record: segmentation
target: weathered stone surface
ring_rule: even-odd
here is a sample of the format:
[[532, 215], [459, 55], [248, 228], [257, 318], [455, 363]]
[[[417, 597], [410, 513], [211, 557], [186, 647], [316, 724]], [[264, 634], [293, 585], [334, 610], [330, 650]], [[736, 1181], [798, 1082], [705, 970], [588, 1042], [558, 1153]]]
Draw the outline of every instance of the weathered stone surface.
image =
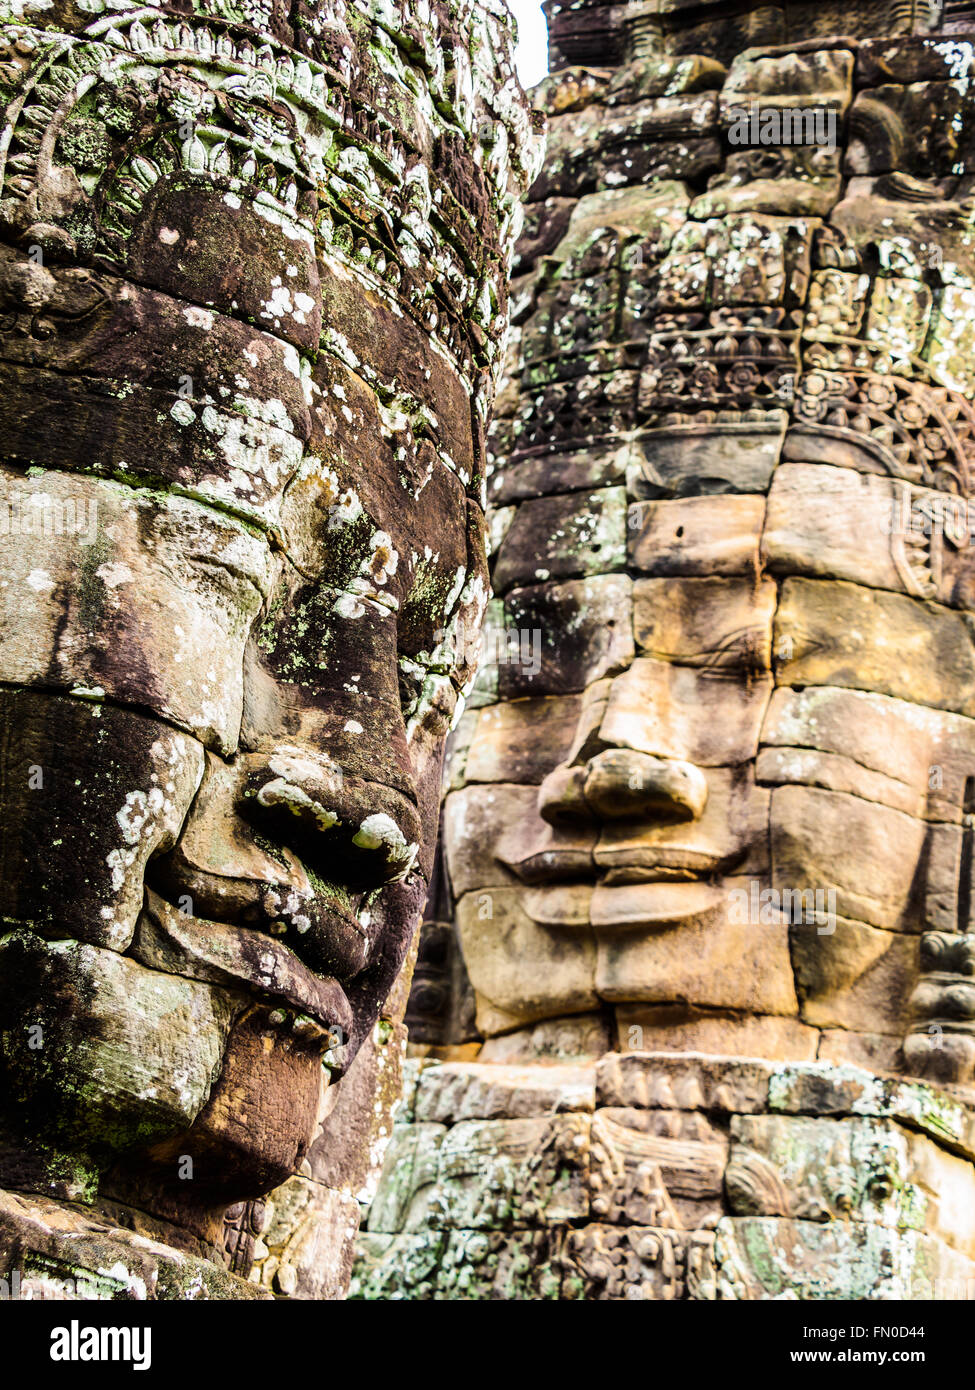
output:
[[449, 1063], [427, 1069], [420, 1080], [415, 1105], [416, 1121], [451, 1124], [470, 1119], [530, 1118], [558, 1113], [591, 1111], [594, 1104], [594, 1079], [591, 1069], [550, 1066], [545, 1068]]
[[[846, 790], [917, 817], [957, 823], [964, 798], [964, 780], [969, 774], [975, 746], [975, 725], [969, 719], [868, 692], [829, 687], [810, 687], [799, 690], [784, 688], [774, 691], [761, 735], [764, 780], [806, 784], [836, 791]], [[783, 761], [773, 763], [769, 757], [773, 748]], [[857, 785], [838, 786], [840, 778]]]
[[869, 1033], [863, 1034], [843, 1029], [825, 1029], [818, 1035], [819, 1041], [817, 1055], [818, 1059], [837, 1065], [852, 1065], [867, 1068], [877, 1073], [896, 1073], [904, 1064], [906, 1043], [902, 1038]]
[[697, 1110], [750, 1114], [762, 1112], [767, 1106], [769, 1078], [773, 1070], [770, 1063], [749, 1060], [729, 1061], [700, 1054], [680, 1056], [663, 1053], [630, 1052], [606, 1055], [596, 1066], [596, 1097], [599, 1105], [635, 1108]]
[[868, 40], [858, 46], [856, 57], [857, 86], [875, 87], [886, 82], [909, 83], [967, 77], [972, 65], [972, 44], [962, 38], [954, 38], [947, 43], [936, 35], [895, 39], [884, 37]]
[[611, 188], [618, 183], [693, 178], [717, 166], [721, 153], [716, 141], [702, 139], [716, 126], [717, 104], [713, 94], [704, 92], [648, 98], [628, 108], [626, 125], [616, 123], [599, 105], [549, 119], [546, 167], [532, 191], [541, 198], [594, 188]]
[[848, 1114], [899, 1119], [971, 1158], [975, 1155], [975, 1137], [970, 1110], [964, 1101], [921, 1081], [881, 1079], [860, 1067], [817, 1065], [785, 1066], [777, 1070], [769, 1085], [769, 1103], [772, 1110], [790, 1114], [833, 1115]]
[[519, 820], [534, 808], [538, 795], [536, 787], [504, 784], [466, 786], [448, 796], [444, 809], [444, 842], [453, 893], [459, 898], [469, 891], [491, 889], [513, 883], [514, 876], [496, 856], [495, 845], [490, 836], [490, 827]]
[[[676, 819], [672, 807], [663, 806], [659, 823], [641, 824], [638, 820], [606, 819], [593, 852], [594, 861], [606, 874], [606, 888], [652, 880], [655, 871], [672, 871], [663, 877], [684, 877], [704, 874], [719, 864], [734, 864], [743, 872], [766, 873], [769, 867], [767, 841], [768, 793], [752, 784], [750, 769], [746, 763], [738, 768], [707, 768], [705, 804], [697, 819]], [[638, 758], [623, 765], [639, 774], [642, 765]], [[630, 893], [631, 901], [638, 900], [640, 894]]]
[[[792, 1015], [796, 1010], [792, 968], [789, 957], [788, 928], [783, 924], [742, 926], [728, 919], [728, 900], [713, 891], [707, 898], [700, 894], [672, 893], [670, 903], [658, 893], [660, 915], [648, 916], [656, 907], [655, 898], [630, 888], [607, 888], [605, 906], [594, 899], [593, 911], [599, 935], [595, 984], [600, 997], [619, 1002], [640, 1001], [666, 1003], [690, 997], [705, 1007], [739, 1009], [747, 1012]], [[626, 895], [626, 902], [618, 907], [619, 896]], [[643, 933], [634, 929], [643, 923]]]
[[[514, 818], [505, 823], [501, 836], [495, 846], [498, 859], [512, 871], [523, 883], [545, 885], [554, 878], [568, 877], [577, 878], [592, 866], [597, 830], [583, 818], [568, 818], [553, 825], [550, 820], [541, 820], [537, 813], [546, 791], [545, 784], [535, 791], [534, 799], [530, 804], [523, 800], [519, 804], [530, 812], [529, 817]], [[588, 886], [582, 886], [582, 895], [589, 891]]]
[[430, 1214], [430, 1204], [436, 1200], [439, 1149], [447, 1131], [444, 1125], [428, 1123], [395, 1125], [385, 1156], [383, 1180], [370, 1207], [368, 1226], [370, 1233], [421, 1230]]
[[452, 1229], [506, 1229], [520, 1226], [555, 1225], [586, 1216], [589, 1204], [586, 1177], [588, 1164], [590, 1119], [586, 1115], [461, 1122], [449, 1129], [438, 1152], [437, 1205], [430, 1210], [430, 1223]]
[[[108, 701], [146, 706], [158, 719], [173, 724], [226, 755], [236, 744], [243, 702], [243, 653], [252, 625], [270, 589], [275, 567], [267, 543], [234, 518], [176, 496], [163, 507], [155, 494], [57, 472], [35, 473], [27, 489], [21, 476], [0, 472], [0, 514], [10, 516], [18, 506], [22, 525], [33, 517], [30, 545], [4, 548], [0, 612], [0, 659], [6, 683], [72, 692], [78, 689], [97, 690]], [[146, 690], [144, 670], [123, 656], [135, 646], [159, 679], [154, 690]], [[64, 535], [64, 518], [75, 517], [75, 535]]]
[[955, 515], [965, 515], [953, 496], [912, 489], [894, 481], [827, 465], [785, 464], [777, 472], [769, 497], [762, 552], [773, 574], [800, 574], [818, 578], [836, 578], [878, 589], [887, 589], [964, 608], [972, 607], [974, 557], [966, 521], [962, 532], [946, 536]]
[[963, 168], [973, 155], [965, 133], [971, 118], [971, 96], [958, 81], [934, 81], [901, 85], [887, 84], [859, 93], [850, 114], [850, 139], [846, 160], [847, 171], [852, 174], [877, 174], [892, 171], [926, 177], [932, 168]]
[[543, 1020], [532, 1026], [485, 1040], [477, 1055], [480, 1061], [507, 1065], [533, 1063], [574, 1063], [599, 1057], [611, 1044], [611, 1025], [603, 1014], [594, 1013]]
[[680, 1229], [683, 1223], [674, 1202], [684, 1198], [684, 1211], [693, 1203], [693, 1224], [703, 1225], [709, 1216], [720, 1216], [722, 1184], [727, 1154], [727, 1137], [699, 1113], [601, 1107], [593, 1118], [590, 1178], [593, 1213], [604, 1221]]
[[[10, 923], [21, 921], [119, 952], [129, 946], [143, 902], [146, 867], [153, 856], [172, 848], [204, 774], [204, 752], [197, 740], [135, 712], [105, 704], [96, 690], [90, 699], [46, 695], [36, 691], [2, 689], [0, 696], [4, 733], [1, 796], [5, 871], [0, 877], [0, 898], [4, 918]], [[68, 844], [74, 845], [84, 867], [81, 874], [63, 852]], [[16, 864], [32, 865], [30, 875], [13, 871]]]
[[718, 1298], [744, 1300], [787, 1297], [808, 1300], [837, 1297], [856, 1300], [936, 1300], [964, 1298], [973, 1276], [972, 1262], [933, 1237], [915, 1232], [899, 1232], [867, 1223], [793, 1221], [788, 1219], [743, 1217], [722, 1219], [717, 1228], [714, 1251], [714, 1281]]
[[648, 431], [635, 441], [629, 470], [638, 496], [671, 498], [694, 497], [699, 495], [760, 493], [766, 491], [781, 450], [787, 418], [783, 412], [777, 412], [772, 419], [759, 422], [683, 424]]
[[[632, 620], [630, 615], [632, 583], [627, 577], [610, 575], [558, 584], [544, 584], [511, 591], [505, 601], [506, 627], [528, 638], [529, 661], [522, 658], [506, 662], [499, 670], [499, 697], [513, 700], [523, 696], [577, 692], [606, 675], [625, 669], [633, 658]], [[519, 654], [525, 644], [519, 640]]]
[[713, 673], [736, 671], [761, 673], [771, 668], [771, 628], [777, 595], [775, 585], [769, 580], [756, 587], [747, 581], [703, 578], [641, 579], [634, 584], [634, 637], [640, 653], [679, 664], [704, 668]]
[[910, 984], [918, 969], [919, 955], [916, 939], [899, 932], [888, 931], [838, 917], [831, 922], [832, 932], [811, 925], [793, 926], [789, 935], [802, 1020], [817, 1026], [848, 1028], [855, 1032], [903, 1034], [907, 1025]]
[[465, 779], [472, 783], [512, 780], [522, 784], [540, 783], [567, 754], [574, 738], [580, 715], [581, 700], [576, 694], [555, 697], [549, 696], [494, 705], [480, 711], [469, 745], [464, 773]]
[[775, 1216], [814, 1221], [835, 1220], [875, 1223], [895, 1229], [923, 1231], [970, 1257], [975, 1243], [971, 1195], [975, 1172], [967, 1161], [947, 1153], [928, 1138], [911, 1133], [892, 1121], [857, 1118], [834, 1119], [764, 1115], [733, 1118], [731, 1152], [725, 1179], [732, 1214], [740, 1216]]
[[309, 1149], [303, 1171], [324, 1189], [331, 1189], [362, 1201], [372, 1197], [380, 1178], [387, 1144], [391, 1135], [403, 1086], [403, 1066], [407, 1035], [404, 1026], [381, 1019], [375, 1026], [371, 1036], [360, 1050], [342, 1085], [337, 1088], [336, 1098]]
[[741, 1057], [757, 1057], [781, 1060], [813, 1060], [819, 1053], [825, 1035], [793, 1018], [777, 1016], [742, 1014], [732, 1011], [713, 1010], [701, 1011], [681, 1005], [623, 1005], [616, 1008], [616, 1046], [623, 1048], [669, 1049], [675, 1052], [700, 1052], [726, 1059]]
[[531, 914], [534, 905], [523, 905], [517, 890], [495, 888], [488, 894], [467, 894], [457, 902], [458, 929], [467, 969], [478, 1000], [478, 1022], [482, 1032], [488, 1035], [550, 1015], [554, 1007], [566, 1013], [581, 1012], [597, 1004], [596, 982], [597, 952], [586, 919], [574, 922], [535, 920]]
[[389, 1234], [369, 1232], [361, 1233], [356, 1246], [357, 1263], [349, 1288], [349, 1300], [366, 1301], [408, 1298], [418, 1300], [429, 1300], [435, 1297], [437, 1267], [446, 1244], [446, 1233], [428, 1231], [421, 1234]]
[[63, 1300], [96, 1300], [129, 1301], [223, 1299], [263, 1300], [272, 1298], [272, 1293], [221, 1269], [214, 1264], [157, 1241], [106, 1224], [101, 1219], [43, 1196], [4, 1192], [0, 1196], [0, 1224], [3, 1254], [0, 1269], [9, 1289], [17, 1279], [19, 1291], [14, 1297]]
[[[604, 492], [609, 490], [609, 485], [625, 481], [633, 453], [632, 446], [612, 443], [605, 445], [594, 444], [591, 452], [581, 456], [577, 454], [531, 456], [492, 474], [488, 480], [488, 493], [495, 516], [498, 508], [507, 511], [506, 504], [534, 498], [545, 498], [554, 494], [589, 493], [594, 487]], [[512, 509], [509, 520], [513, 520], [516, 509]], [[568, 500], [562, 496], [561, 503], [567, 506]]]
[[[495, 5], [412, 6], [159, 3], [149, 13], [55, 0], [42, 11], [5, 11], [0, 219], [0, 372], [5, 400], [0, 478], [0, 914], [3, 918], [1, 1179], [4, 1187], [86, 1201], [132, 1226], [133, 1259], [112, 1230], [96, 1237], [74, 1209], [38, 1217], [0, 1234], [0, 1258], [15, 1247], [56, 1260], [73, 1239], [94, 1296], [138, 1296], [263, 1297], [246, 1272], [283, 1297], [340, 1299], [349, 1275], [357, 1193], [373, 1185], [394, 1098], [405, 985], [434, 864], [445, 737], [475, 676], [476, 638], [486, 601], [485, 436], [509, 320], [508, 271], [520, 225], [519, 200], [539, 172], [537, 129], [512, 69], [509, 16]], [[539, 240], [552, 248], [569, 224], [556, 207]], [[372, 1036], [338, 1104], [327, 1093]], [[619, 487], [615, 545], [623, 558], [626, 502]], [[513, 313], [527, 321], [532, 305], [515, 287]]]
[[626, 498], [623, 488], [606, 488], [590, 493], [578, 493], [526, 501], [520, 506], [498, 554], [492, 576], [495, 591], [502, 594], [511, 588], [549, 580], [560, 581], [595, 574], [605, 574], [625, 568], [626, 516]]
[[494, 1232], [466, 1231], [394, 1236], [367, 1234], [360, 1243], [362, 1254], [360, 1268], [351, 1285], [350, 1298], [366, 1300], [404, 1298], [423, 1300], [558, 1299], [563, 1273], [558, 1259], [560, 1239], [545, 1232]]
[[651, 575], [757, 576], [759, 565], [759, 545], [765, 514], [764, 498], [731, 496], [693, 498], [642, 504], [631, 510], [630, 560], [636, 569]]
[[359, 1205], [349, 1194], [334, 1191], [303, 1177], [293, 1177], [273, 1193], [271, 1215], [262, 1238], [262, 1247], [256, 1250], [251, 1280], [281, 1296], [303, 1300], [337, 1300], [345, 1297], [352, 1270], [355, 1238], [359, 1222]]
[[835, 685], [864, 689], [968, 715], [975, 713], [975, 658], [971, 635], [962, 615], [936, 604], [842, 582], [790, 579], [785, 582], [775, 622], [774, 650], [779, 659], [778, 678], [789, 685]]
[[562, 1271], [558, 1256], [560, 1243], [559, 1234], [543, 1231], [513, 1232], [477, 1231], [452, 1231], [447, 1236], [443, 1259], [438, 1273], [435, 1297], [439, 1299], [482, 1300], [551, 1300], [561, 1296]]
[[660, 757], [685, 761], [704, 767], [744, 763], [756, 754], [759, 730], [771, 690], [770, 677], [754, 677], [733, 669], [715, 680], [708, 671], [648, 657], [638, 657], [613, 684], [601, 730], [604, 738], [619, 746]]
[[60, 1188], [57, 1170], [59, 1150], [77, 1154], [74, 1176], [61, 1195], [78, 1197], [91, 1196], [92, 1174], [108, 1155], [119, 1155], [179, 1133], [193, 1124], [204, 1105], [219, 1073], [232, 1022], [245, 1004], [239, 994], [145, 968], [115, 952], [70, 940], [49, 942], [21, 927], [6, 933], [0, 941], [0, 1009], [6, 1119], [16, 1132], [36, 1135], [32, 1163], [39, 1177], [49, 1168], [48, 1191]]
[[675, 1301], [685, 1297], [688, 1235], [679, 1231], [636, 1226], [622, 1228], [594, 1224], [569, 1232], [562, 1257], [566, 1266], [560, 1298], [600, 1301], [649, 1300]]
[[917, 869], [927, 830], [923, 823], [897, 810], [854, 796], [809, 786], [776, 786], [772, 792], [770, 827], [773, 881], [800, 890], [819, 888], [836, 896], [832, 910], [839, 915], [893, 931], [920, 930]]
[[780, 55], [764, 55], [757, 51], [746, 51], [735, 58], [723, 86], [720, 100], [722, 119], [729, 119], [729, 107], [742, 105], [750, 98], [760, 97], [763, 106], [771, 109], [809, 104], [799, 99], [815, 97], [818, 104], [843, 112], [852, 100], [854, 53], [841, 48]]

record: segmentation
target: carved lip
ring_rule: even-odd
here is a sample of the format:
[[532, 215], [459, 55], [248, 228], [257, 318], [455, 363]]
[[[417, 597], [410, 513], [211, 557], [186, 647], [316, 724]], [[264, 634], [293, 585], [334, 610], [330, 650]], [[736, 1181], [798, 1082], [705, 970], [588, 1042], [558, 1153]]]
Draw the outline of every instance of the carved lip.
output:
[[144, 906], [129, 953], [146, 966], [221, 985], [244, 985], [269, 1000], [277, 1001], [318, 1024], [339, 1060], [344, 1042], [352, 1033], [353, 1013], [342, 985], [333, 977], [314, 972], [291, 948], [260, 931], [189, 915], [178, 910], [148, 887]]
[[[722, 885], [703, 880], [664, 881], [609, 885], [604, 882], [596, 882], [581, 899], [569, 884], [540, 885], [524, 893], [523, 906], [528, 916], [539, 925], [563, 930], [594, 929], [597, 934], [611, 935], [630, 930], [655, 930], [681, 924], [687, 920], [713, 916], [727, 900], [727, 889]], [[575, 885], [587, 890], [589, 885]]]
[[[518, 862], [501, 860], [525, 885], [535, 885], [579, 883], [586, 884], [673, 884], [701, 882], [718, 878], [733, 871], [735, 864], [741, 861], [743, 854], [719, 857], [702, 854], [693, 854], [694, 864], [670, 864], [649, 853], [629, 857], [623, 854], [609, 862], [594, 863], [591, 851], [567, 850], [543, 850]], [[693, 856], [683, 851], [681, 857], [685, 860]]]
[[600, 883], [594, 889], [590, 910], [590, 923], [597, 935], [613, 935], [630, 930], [653, 931], [679, 925], [691, 919], [699, 920], [711, 918], [727, 904], [727, 891], [722, 886], [703, 881], [609, 886]]

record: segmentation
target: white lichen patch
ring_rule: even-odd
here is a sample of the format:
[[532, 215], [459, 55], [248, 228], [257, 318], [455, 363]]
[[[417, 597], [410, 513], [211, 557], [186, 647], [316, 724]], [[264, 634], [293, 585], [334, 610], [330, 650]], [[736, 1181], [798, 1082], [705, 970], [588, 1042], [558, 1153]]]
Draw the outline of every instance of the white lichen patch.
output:
[[113, 590], [125, 584], [132, 583], [135, 579], [135, 575], [129, 566], [123, 562], [102, 564], [95, 572], [98, 578], [100, 578], [106, 587]]
[[190, 327], [202, 328], [205, 332], [212, 330], [215, 322], [215, 317], [212, 311], [195, 305], [187, 305], [183, 311], [183, 316]]
[[311, 815], [321, 830], [329, 830], [337, 823], [338, 817], [336, 813], [324, 807], [300, 787], [282, 777], [278, 777], [267, 783], [257, 792], [257, 802], [264, 807], [281, 806], [297, 816]]

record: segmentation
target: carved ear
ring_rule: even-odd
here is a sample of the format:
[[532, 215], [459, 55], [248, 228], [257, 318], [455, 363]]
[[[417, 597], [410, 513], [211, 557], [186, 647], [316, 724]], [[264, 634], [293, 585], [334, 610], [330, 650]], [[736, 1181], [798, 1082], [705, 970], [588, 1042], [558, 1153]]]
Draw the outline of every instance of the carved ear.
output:
[[900, 117], [885, 102], [861, 93], [850, 112], [846, 169], [848, 174], [861, 174], [896, 169], [909, 161], [904, 156], [907, 135]]

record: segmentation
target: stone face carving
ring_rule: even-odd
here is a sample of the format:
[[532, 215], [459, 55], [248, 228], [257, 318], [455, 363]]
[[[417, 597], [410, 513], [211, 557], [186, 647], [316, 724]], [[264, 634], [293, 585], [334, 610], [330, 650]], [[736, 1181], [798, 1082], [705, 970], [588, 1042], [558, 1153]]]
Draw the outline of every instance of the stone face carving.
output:
[[[70, 1260], [50, 1199], [93, 1204], [109, 1223], [224, 1264], [284, 1294], [340, 1297], [356, 1222], [355, 1192], [375, 1162], [383, 1083], [397, 1073], [405, 990], [393, 991], [428, 891], [435, 846], [443, 740], [473, 671], [467, 648], [450, 634], [478, 629], [486, 594], [483, 536], [484, 435], [507, 317], [507, 271], [524, 189], [535, 175], [537, 141], [511, 65], [507, 14], [501, 5], [347, 4], [28, 4], [3, 8], [0, 98], [5, 108], [0, 203], [0, 374], [5, 402], [0, 480], [0, 701], [3, 717], [0, 835], [0, 1186], [46, 1199], [8, 1196], [3, 1245]], [[197, 1288], [244, 1295], [251, 1286], [214, 1269]], [[161, 1265], [140, 1296], [169, 1296], [180, 1280]], [[358, 1057], [356, 1078], [325, 1093]], [[254, 1201], [287, 1180], [271, 1208]]]
[[[482, 1046], [474, 1067], [535, 1064], [592, 1065], [601, 1052], [633, 1052], [646, 1099], [598, 1097], [589, 1132], [588, 1208], [561, 1243], [539, 1218], [523, 1223], [547, 1235], [537, 1269], [564, 1271], [546, 1294], [501, 1293], [486, 1279], [480, 1297], [924, 1297], [963, 1285], [975, 1248], [963, 1221], [944, 1215], [972, 1172], [932, 1135], [915, 1145], [904, 1116], [858, 1106], [871, 1073], [949, 1082], [966, 1116], [975, 1063], [971, 819], [975, 809], [971, 328], [975, 273], [971, 250], [972, 7], [877, 2], [728, 5], [662, 3], [548, 5], [553, 73], [533, 94], [551, 120], [545, 169], [532, 191], [512, 289], [515, 327], [492, 433], [492, 587], [483, 668], [451, 750], [442, 839]], [[400, 1226], [374, 1207], [358, 1287], [364, 1296], [451, 1297], [428, 1237], [449, 1182], [450, 1127], [423, 1169], [424, 1219]], [[848, 1065], [867, 1069], [824, 1118], [811, 1090], [795, 1113], [777, 1114], [781, 1076], [849, 1078]], [[795, 143], [780, 134], [793, 112], [823, 119]], [[499, 1155], [518, 1145], [515, 1128], [494, 1131]], [[379, 1194], [400, 1170], [393, 1150]]]

